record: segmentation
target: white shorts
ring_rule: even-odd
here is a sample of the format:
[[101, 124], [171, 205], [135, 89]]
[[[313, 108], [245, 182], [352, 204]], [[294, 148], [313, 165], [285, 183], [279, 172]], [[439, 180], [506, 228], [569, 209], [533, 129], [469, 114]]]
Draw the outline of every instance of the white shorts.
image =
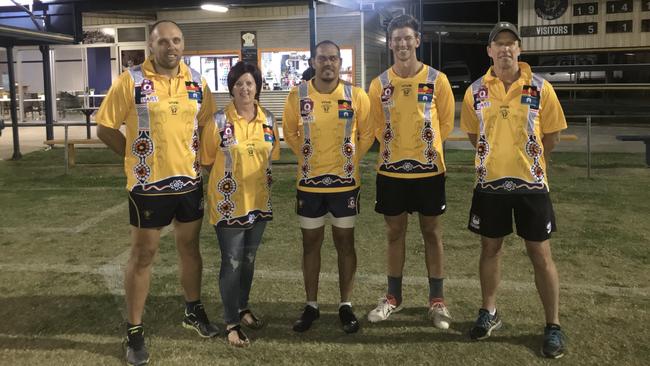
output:
[[350, 216], [340, 217], [338, 218], [333, 216], [329, 213], [317, 218], [311, 218], [298, 215], [300, 227], [303, 229], [316, 229], [325, 226], [326, 218], [328, 218], [332, 226], [339, 228], [354, 228], [355, 223], [356, 219], [356, 215]]

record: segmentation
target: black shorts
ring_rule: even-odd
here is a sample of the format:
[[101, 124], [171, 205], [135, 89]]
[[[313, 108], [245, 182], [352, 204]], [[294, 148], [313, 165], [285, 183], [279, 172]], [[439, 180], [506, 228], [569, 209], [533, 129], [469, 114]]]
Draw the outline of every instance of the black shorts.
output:
[[409, 179], [389, 177], [381, 174], [377, 174], [376, 181], [376, 196], [375, 211], [388, 216], [395, 216], [405, 212], [411, 213], [418, 212], [425, 216], [438, 216], [445, 212], [446, 208], [445, 183], [446, 178], [444, 174], [422, 178]]
[[136, 194], [129, 192], [129, 204], [130, 224], [140, 228], [155, 228], [169, 225], [174, 218], [180, 222], [191, 222], [202, 218], [204, 214], [203, 188], [200, 187], [192, 191], [179, 194], [151, 195], [146, 195]]
[[512, 225], [513, 211], [517, 231], [517, 235], [528, 241], [543, 241], [551, 238], [551, 232], [556, 231], [555, 217], [549, 193], [513, 194], [501, 194], [480, 192], [475, 190], [473, 195], [468, 224], [468, 229], [483, 236], [491, 238], [498, 238], [503, 237], [513, 232]]
[[357, 215], [360, 211], [359, 198], [360, 200], [360, 188], [358, 187], [351, 191], [332, 193], [321, 193], [307, 192], [299, 190], [297, 192], [296, 212], [300, 216], [311, 218], [318, 218], [330, 213], [335, 217], [345, 217]]

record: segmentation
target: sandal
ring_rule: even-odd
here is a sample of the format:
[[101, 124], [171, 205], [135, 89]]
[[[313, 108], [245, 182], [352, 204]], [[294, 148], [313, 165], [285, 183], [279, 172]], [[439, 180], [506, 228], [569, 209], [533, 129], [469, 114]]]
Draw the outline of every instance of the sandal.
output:
[[[262, 319], [257, 318], [249, 309], [246, 309], [239, 312], [239, 314], [240, 320], [242, 324], [251, 329], [257, 330], [263, 328], [266, 324], [264, 320]], [[249, 314], [250, 316], [253, 320], [252, 322], [248, 322], [244, 320], [245, 314]]]
[[[246, 334], [241, 330], [241, 326], [239, 324], [231, 328], [227, 328], [225, 332], [226, 339], [228, 342], [230, 346], [242, 348], [248, 347], [250, 345], [250, 341]], [[228, 337], [231, 332], [236, 332], [238, 338], [241, 343], [237, 343], [230, 341]]]

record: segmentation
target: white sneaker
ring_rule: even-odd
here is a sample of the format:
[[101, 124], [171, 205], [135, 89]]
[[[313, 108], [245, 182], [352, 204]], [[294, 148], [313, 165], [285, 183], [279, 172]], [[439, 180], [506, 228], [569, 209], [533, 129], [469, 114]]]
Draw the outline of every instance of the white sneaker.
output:
[[451, 323], [452, 319], [448, 310], [446, 306], [442, 300], [438, 299], [433, 299], [431, 301], [428, 313], [429, 319], [433, 321], [435, 327], [441, 329], [448, 329]]
[[382, 298], [380, 298], [377, 307], [368, 313], [368, 320], [373, 323], [386, 320], [389, 316], [393, 313], [399, 312], [402, 308], [401, 303], [398, 307], [397, 300], [392, 295], [386, 295]]

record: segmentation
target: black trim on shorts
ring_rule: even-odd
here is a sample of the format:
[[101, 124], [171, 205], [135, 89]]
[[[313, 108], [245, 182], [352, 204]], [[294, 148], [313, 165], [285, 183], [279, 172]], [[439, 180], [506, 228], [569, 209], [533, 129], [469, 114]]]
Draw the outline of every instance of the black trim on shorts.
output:
[[130, 224], [139, 228], [155, 228], [169, 225], [174, 219], [180, 222], [192, 222], [203, 218], [204, 213], [203, 204], [204, 206], [203, 189], [201, 185], [198, 188], [188, 192], [176, 194], [145, 195], [129, 192], [128, 196], [129, 202], [129, 208]]
[[390, 177], [382, 174], [377, 174], [376, 179], [376, 195], [375, 212], [389, 216], [394, 216], [399, 215], [405, 212], [409, 213], [418, 212], [425, 216], [438, 216], [442, 214], [446, 211], [446, 203], [445, 184], [446, 178], [445, 173], [428, 177], [411, 179]]

